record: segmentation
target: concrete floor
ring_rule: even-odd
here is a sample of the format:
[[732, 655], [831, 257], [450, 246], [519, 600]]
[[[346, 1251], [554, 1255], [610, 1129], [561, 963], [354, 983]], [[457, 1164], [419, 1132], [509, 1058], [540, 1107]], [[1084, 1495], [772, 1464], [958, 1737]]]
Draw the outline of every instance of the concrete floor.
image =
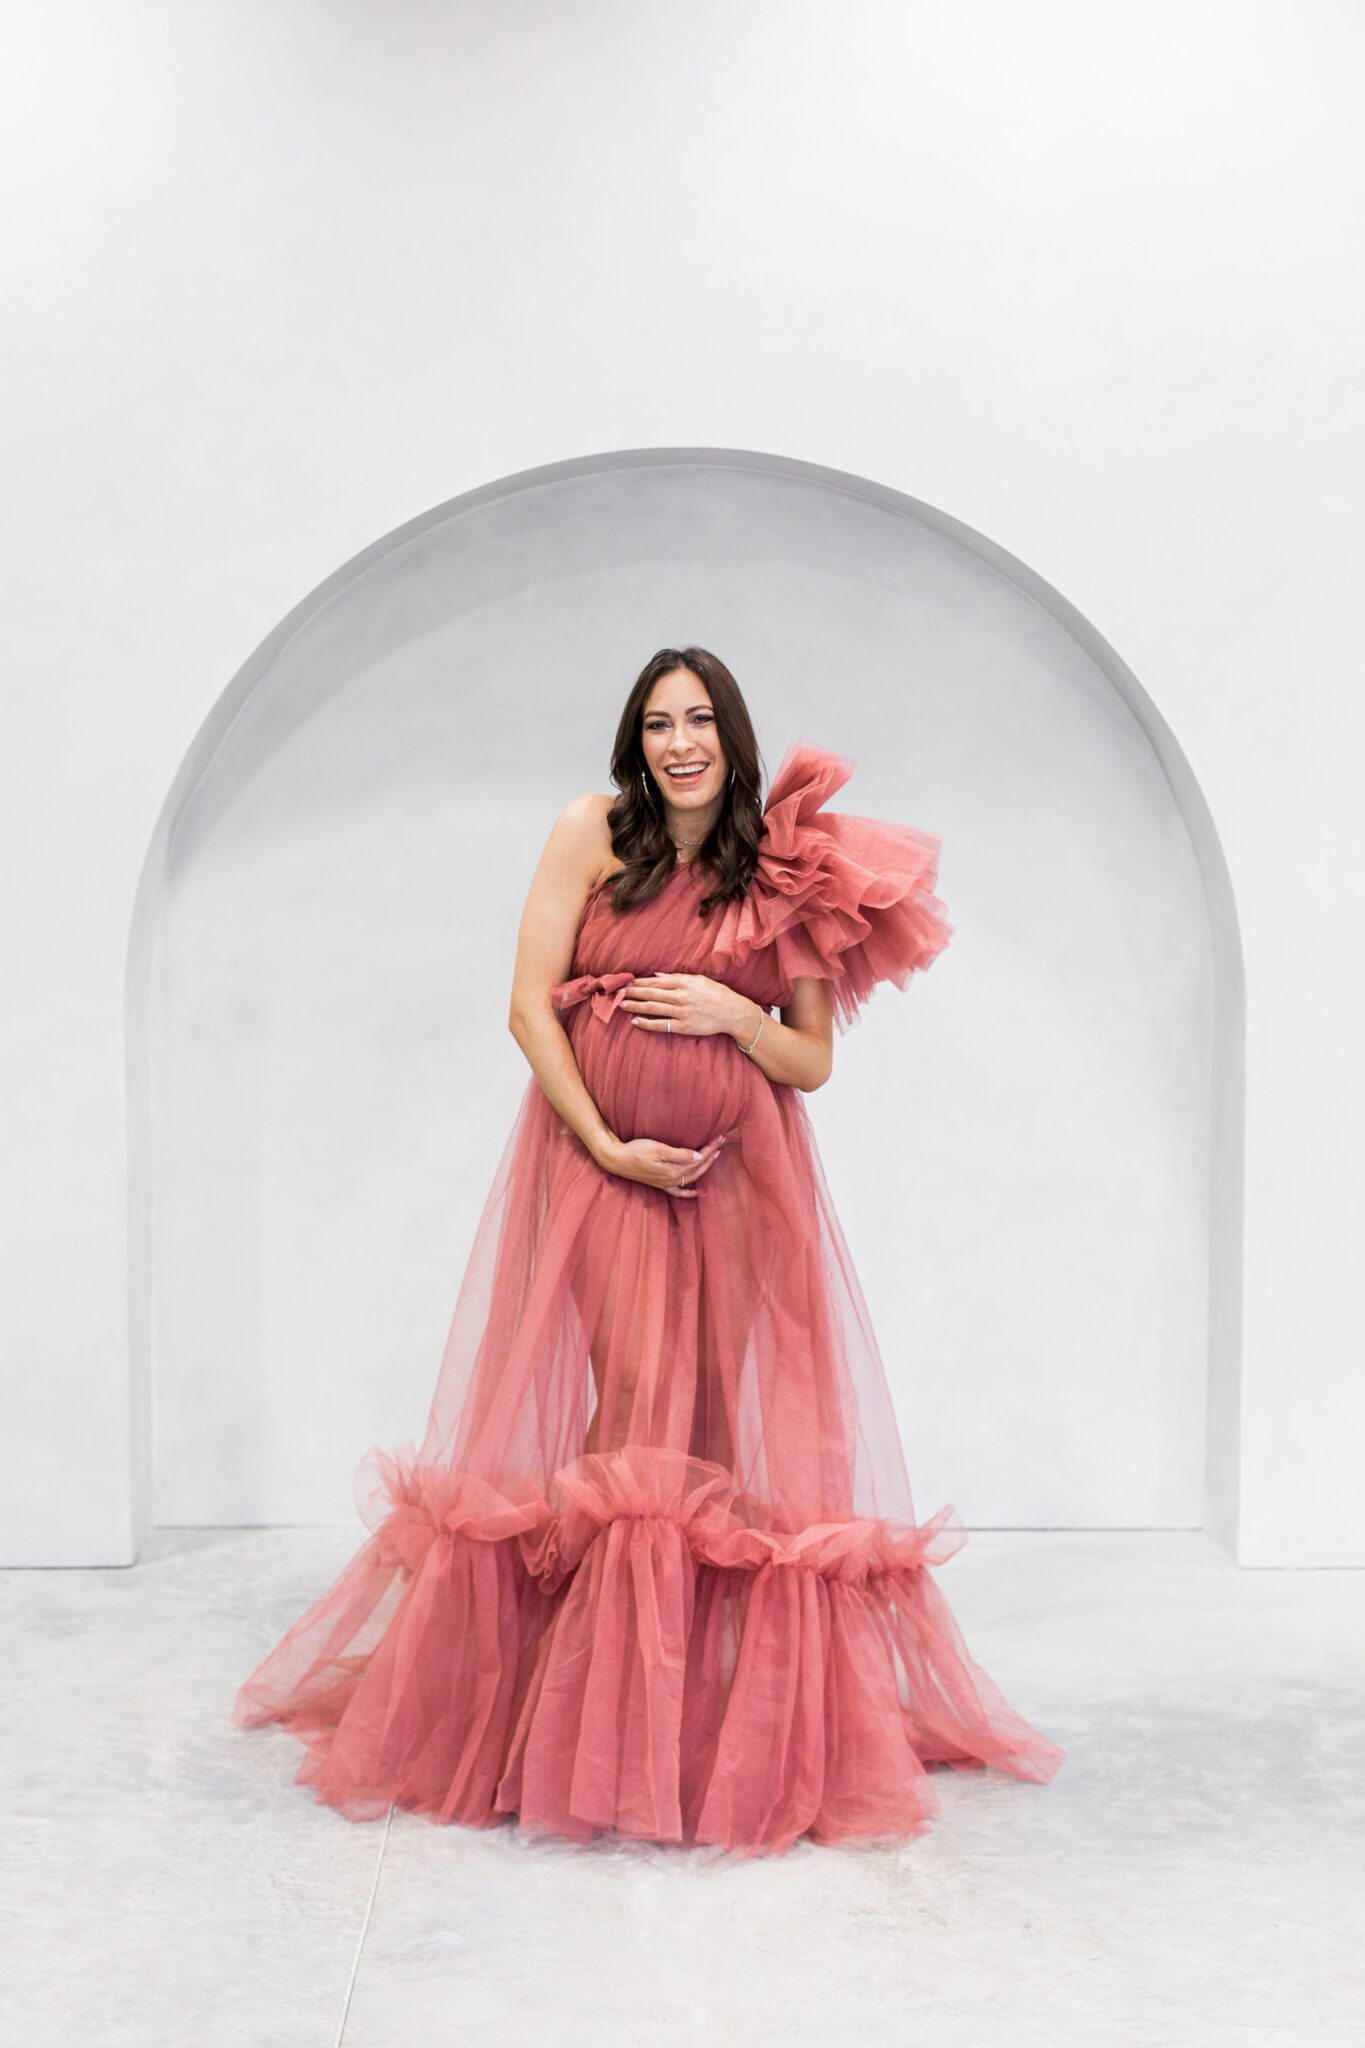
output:
[[1069, 1752], [1045, 1788], [989, 1773], [935, 1773], [944, 1808], [931, 1834], [893, 1850], [799, 1844], [783, 1859], [607, 1842], [585, 1849], [504, 1829], [481, 1833], [400, 1814], [352, 1825], [292, 1781], [302, 1751], [282, 1730], [239, 1730], [228, 1720], [236, 1684], [359, 1546], [356, 1531], [159, 1530], [134, 1569], [0, 1573], [5, 1804], [0, 2040], [32, 2048], [437, 2048], [448, 2042], [567, 2048], [894, 2044], [894, 2048], [1292, 2048], [1360, 2048], [1365, 2022], [1365, 1573], [1237, 1570], [1200, 1534], [974, 1534], [938, 1574], [971, 1650], [1017, 1707]]

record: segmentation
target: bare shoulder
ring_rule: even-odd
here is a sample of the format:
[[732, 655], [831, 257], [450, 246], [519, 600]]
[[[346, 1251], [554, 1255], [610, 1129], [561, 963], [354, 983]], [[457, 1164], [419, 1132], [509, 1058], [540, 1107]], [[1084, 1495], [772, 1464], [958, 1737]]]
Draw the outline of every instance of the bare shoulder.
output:
[[570, 800], [555, 816], [529, 884], [518, 927], [511, 1011], [513, 1016], [543, 1002], [546, 992], [570, 973], [578, 934], [598, 872], [604, 864], [602, 848], [606, 835], [605, 818], [611, 802], [594, 794]]
[[549, 839], [555, 855], [581, 874], [589, 890], [619, 865], [614, 856], [607, 819], [615, 798], [612, 794], [588, 792], [570, 799], [557, 816]]

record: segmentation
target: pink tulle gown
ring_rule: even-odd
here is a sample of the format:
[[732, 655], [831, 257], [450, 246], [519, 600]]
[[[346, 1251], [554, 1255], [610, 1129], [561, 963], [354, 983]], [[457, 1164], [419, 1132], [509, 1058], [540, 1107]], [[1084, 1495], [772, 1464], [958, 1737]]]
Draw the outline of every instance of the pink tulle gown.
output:
[[943, 949], [952, 930], [934, 893], [940, 840], [920, 830], [820, 808], [855, 764], [801, 740], [789, 747], [770, 789], [758, 870], [746, 898], [698, 917], [705, 870], [680, 864], [656, 899], [616, 916], [603, 883], [587, 899], [569, 978], [553, 995], [589, 1093], [616, 1134], [699, 1147], [722, 1131], [728, 1140], [689, 1201], [603, 1171], [531, 1078], [496, 1172], [458, 1297], [422, 1445], [367, 1453], [355, 1482], [368, 1540], [239, 1689], [232, 1719], [247, 1726], [279, 1722], [307, 1745], [296, 1779], [352, 1820], [380, 1817], [391, 1803], [445, 1823], [517, 1825], [587, 1843], [599, 1829], [646, 1840], [782, 1853], [798, 1840], [921, 1834], [941, 1804], [926, 1766], [985, 1767], [1045, 1783], [1065, 1753], [1018, 1715], [972, 1658], [932, 1573], [967, 1541], [954, 1507], [917, 1525], [884, 1367], [820, 1165], [802, 1092], [771, 1082], [731, 1039], [636, 1029], [618, 999], [633, 975], [673, 971], [709, 974], [771, 1008], [789, 999], [796, 976], [827, 979], [841, 1032], [880, 981], [903, 987]]

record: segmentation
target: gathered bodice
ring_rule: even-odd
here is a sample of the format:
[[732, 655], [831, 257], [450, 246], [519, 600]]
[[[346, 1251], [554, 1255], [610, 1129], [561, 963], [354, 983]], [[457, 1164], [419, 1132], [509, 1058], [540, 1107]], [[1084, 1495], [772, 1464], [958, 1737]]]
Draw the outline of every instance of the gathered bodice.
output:
[[719, 905], [703, 920], [696, 907], [705, 887], [698, 868], [680, 863], [654, 898], [618, 914], [612, 909], [608, 877], [591, 892], [580, 923], [570, 977], [552, 989], [585, 1084], [613, 1131], [622, 1138], [649, 1137], [671, 1144], [700, 1147], [723, 1131], [737, 1135], [750, 1107], [752, 1088], [773, 1086], [726, 1032], [701, 1036], [634, 1028], [620, 1000], [635, 978], [658, 973], [697, 973], [723, 980], [768, 1009], [782, 994], [773, 959], [763, 954], [725, 972], [718, 967], [714, 944], [723, 920]]
[[704, 919], [697, 910], [707, 886], [708, 872], [697, 863], [679, 863], [656, 897], [617, 914], [612, 907], [610, 874], [590, 892], [578, 929], [570, 977], [551, 992], [559, 1009], [589, 998], [596, 1015], [604, 1021], [615, 1013], [622, 991], [633, 977], [659, 973], [697, 973], [722, 981], [768, 1009], [786, 995], [776, 955], [761, 950], [738, 962], [724, 953], [724, 939], [737, 905], [715, 905]]

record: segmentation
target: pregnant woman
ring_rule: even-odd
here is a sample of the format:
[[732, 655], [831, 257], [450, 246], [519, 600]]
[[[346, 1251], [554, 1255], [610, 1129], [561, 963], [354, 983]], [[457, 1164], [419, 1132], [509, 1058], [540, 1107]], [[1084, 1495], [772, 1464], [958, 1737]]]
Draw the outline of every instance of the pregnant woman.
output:
[[655, 654], [624, 705], [610, 767], [620, 795], [576, 797], [551, 829], [521, 920], [510, 1025], [533, 1070], [473, 1240], [421, 1446], [368, 1452], [356, 1479], [368, 1540], [239, 1689], [234, 1721], [282, 1724], [307, 1746], [296, 1779], [352, 1820], [376, 1818], [393, 1804], [443, 1823], [518, 1825], [586, 1844], [596, 1832], [781, 1854], [799, 1838], [913, 1837], [940, 1808], [928, 1766], [997, 1769], [1045, 1783], [1064, 1752], [1019, 1716], [970, 1656], [932, 1572], [967, 1540], [953, 1507], [917, 1525], [883, 1363], [820, 1165], [803, 1096], [830, 1078], [833, 1040], [881, 981], [903, 987], [945, 947], [952, 929], [934, 892], [940, 840], [908, 826], [822, 810], [854, 764], [800, 740], [789, 748], [761, 806], [756, 742], [741, 691], [720, 659], [697, 647]]

